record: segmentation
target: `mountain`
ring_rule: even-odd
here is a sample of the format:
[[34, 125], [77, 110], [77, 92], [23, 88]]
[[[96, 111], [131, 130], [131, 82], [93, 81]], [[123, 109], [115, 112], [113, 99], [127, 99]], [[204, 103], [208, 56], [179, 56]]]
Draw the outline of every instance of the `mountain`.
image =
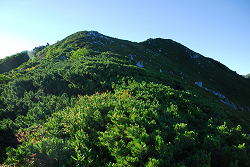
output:
[[28, 53], [29, 52], [25, 51], [11, 56], [9, 56], [5, 58], [0, 60], [0, 74], [4, 72], [7, 72], [11, 70], [12, 69], [16, 68], [25, 62], [29, 60]]
[[1, 162], [5, 165], [28, 166], [217, 166], [250, 166], [250, 161], [250, 100], [250, 81], [234, 72], [218, 61], [205, 57], [181, 44], [170, 39], [150, 38], [140, 43], [110, 37], [95, 31], [82, 31], [73, 34], [54, 44], [36, 48], [32, 51], [33, 57], [20, 65], [0, 74], [0, 146]]
[[3, 59], [0, 59], [0, 74], [7, 72], [13, 69], [18, 67], [25, 62], [26, 62], [31, 58], [37, 53], [43, 49], [50, 44], [46, 43], [48, 44], [46, 46], [42, 45], [44, 46], [35, 47], [32, 52], [28, 51], [24, 51], [20, 53], [15, 54], [11, 56], [8, 56]]
[[243, 77], [250, 79], [250, 73], [246, 75]]

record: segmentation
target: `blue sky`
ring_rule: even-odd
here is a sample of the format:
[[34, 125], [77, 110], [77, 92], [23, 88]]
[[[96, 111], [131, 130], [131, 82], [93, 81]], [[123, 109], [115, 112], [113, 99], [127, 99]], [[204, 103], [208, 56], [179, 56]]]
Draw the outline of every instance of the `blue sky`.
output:
[[137, 42], [143, 41], [149, 38], [159, 38], [172, 39], [201, 54], [206, 57], [210, 57], [224, 64], [239, 74], [250, 74], [250, 0], [211, 0], [207, 1], [203, 0], [132, 0], [90, 0], [92, 1], [83, 0], [0, 0], [0, 59], [25, 50], [32, 50], [34, 47], [48, 43], [52, 44], [78, 31], [89, 30], [95, 30], [105, 35]]

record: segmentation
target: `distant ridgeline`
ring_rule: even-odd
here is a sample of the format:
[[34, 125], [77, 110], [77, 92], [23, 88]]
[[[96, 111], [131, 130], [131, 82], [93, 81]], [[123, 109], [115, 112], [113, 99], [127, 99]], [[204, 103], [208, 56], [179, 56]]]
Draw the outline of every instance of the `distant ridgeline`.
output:
[[35, 47], [32, 51], [24, 51], [20, 53], [14, 54], [16, 55], [9, 56], [3, 59], [0, 59], [0, 74], [6, 72], [7, 72], [18, 67], [25, 62], [26, 62], [30, 59], [29, 58], [33, 59], [31, 58], [35, 57], [35, 54], [43, 49], [49, 45], [48, 42], [46, 46], [42, 45], [44, 46]]
[[201, 166], [222, 167], [250, 166], [250, 80], [239, 75], [216, 60], [202, 56], [183, 45], [170, 39], [151, 38], [139, 43], [115, 38], [104, 35], [96, 31], [82, 31], [73, 34], [54, 44], [36, 48], [31, 52], [23, 52], [4, 59], [0, 61], [0, 124], [0, 165], [5, 166], [147, 166]]
[[250, 73], [246, 75], [243, 77], [250, 79]]
[[14, 55], [7, 57], [3, 59], [0, 59], [0, 73], [2, 73], [10, 71], [12, 69], [16, 68], [25, 62], [27, 62], [29, 59], [28, 53], [27, 51], [23, 51], [25, 52], [18, 53]]

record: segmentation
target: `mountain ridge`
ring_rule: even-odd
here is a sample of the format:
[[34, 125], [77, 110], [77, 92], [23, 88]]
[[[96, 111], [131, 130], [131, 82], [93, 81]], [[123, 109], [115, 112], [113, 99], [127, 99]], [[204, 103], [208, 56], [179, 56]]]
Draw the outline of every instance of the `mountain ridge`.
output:
[[249, 165], [250, 145], [250, 138], [248, 134], [250, 129], [249, 90], [250, 82], [219, 62], [201, 55], [181, 44], [170, 39], [150, 38], [142, 42], [134, 42], [118, 39], [101, 34], [96, 31], [79, 31], [54, 44], [34, 49], [34, 57], [11, 71], [0, 74], [0, 83], [1, 103], [0, 107], [1, 129], [0, 147], [7, 148], [3, 154], [5, 164], [44, 166], [48, 165], [57, 166], [81, 164], [95, 166], [122, 165], [126, 164], [132, 166], [171, 166], [175, 165], [198, 166], [228, 166], [236, 165], [245, 166]]
[[[180, 69], [175, 68], [179, 66], [175, 64], [180, 62], [185, 68], [185, 61], [189, 58], [190, 60], [188, 68], [184, 69], [187, 70], [194, 71], [195, 69], [196, 74], [192, 74], [189, 80], [190, 80], [194, 83], [199, 80], [203, 80], [203, 84], [207, 84], [212, 86], [209, 88], [219, 92], [224, 89], [221, 93], [227, 92], [231, 94], [231, 98], [234, 98], [236, 92], [228, 92], [233, 89], [225, 83], [232, 81], [232, 85], [237, 85], [234, 83], [239, 83], [243, 81], [241, 76], [234, 72], [224, 65], [217, 61], [210, 58], [205, 57], [191, 50], [185, 46], [181, 44], [170, 39], [166, 39], [156, 38], [154, 39], [150, 38], [143, 42], [133, 42], [128, 46], [138, 50], [137, 46], [139, 47], [152, 46], [144, 49], [144, 52], [136, 53], [140, 56], [144, 55], [145, 61], [144, 65], [147, 69], [147, 64], [151, 64], [150, 60], [152, 61], [155, 69], [158, 65], [158, 70], [162, 70], [159, 64], [164, 60], [157, 60], [157, 56], [163, 53], [165, 55], [164, 58], [166, 59], [165, 62], [172, 61], [171, 63], [175, 63], [174, 65], [168, 63], [166, 65], [172, 68], [167, 72], [172, 72], [176, 75], [181, 77], [185, 77]], [[99, 42], [104, 46], [100, 39], [105, 39], [107, 44], [111, 45], [115, 40], [120, 40], [115, 38], [109, 37], [99, 33], [100, 32], [94, 31], [86, 32], [79, 32], [75, 34], [81, 33], [86, 36], [83, 38], [94, 40], [93, 43], [92, 49], [98, 51], [102, 51], [101, 48], [106, 49], [105, 52], [109, 49], [120, 54], [125, 56], [134, 54], [134, 50], [131, 49], [125, 53], [122, 49], [118, 50], [119, 44], [116, 46], [112, 46], [116, 48], [109, 47], [107, 50], [107, 47], [103, 47], [95, 48], [95, 44]], [[235, 74], [233, 79], [231, 76], [228, 80], [227, 77], [223, 82], [225, 82], [224, 86], [222, 82], [220, 82], [219, 85], [223, 85], [224, 88], [221, 87], [220, 89], [216, 88], [217, 83], [213, 83], [213, 76], [215, 79], [221, 77], [220, 75], [228, 75], [228, 73]], [[214, 70], [213, 68], [214, 66], [220, 68], [218, 69], [223, 69], [223, 73], [216, 76], [214, 76], [211, 74], [207, 75], [207, 70]], [[178, 55], [187, 55], [184, 57], [182, 56], [183, 61], [178, 61]], [[246, 94], [242, 90], [238, 96]], [[124, 42], [128, 43], [131, 41], [121, 40]], [[238, 86], [243, 88], [243, 85]], [[138, 62], [140, 59], [136, 58]], [[147, 45], [151, 42], [151, 45]], [[216, 72], [221, 72], [217, 70]], [[203, 79], [206, 77], [208, 79]], [[247, 81], [243, 83], [248, 83]], [[168, 42], [168, 45], [165, 44]], [[212, 59], [213, 63], [211, 64]], [[245, 104], [248, 102], [247, 100]], [[127, 47], [126, 46], [121, 47]], [[173, 72], [176, 71], [176, 73]], [[203, 77], [197, 77], [202, 76]]]

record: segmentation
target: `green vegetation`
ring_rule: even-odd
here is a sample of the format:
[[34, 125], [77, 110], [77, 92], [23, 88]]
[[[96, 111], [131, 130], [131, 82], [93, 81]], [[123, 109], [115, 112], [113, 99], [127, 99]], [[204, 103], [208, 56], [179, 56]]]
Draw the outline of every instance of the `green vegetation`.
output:
[[[250, 160], [250, 113], [246, 110], [249, 106], [250, 82], [214, 60], [199, 55], [199, 58], [192, 58], [194, 52], [186, 49], [186, 47], [171, 40], [157, 39], [150, 39], [140, 43], [135, 43], [105, 36], [96, 32], [83, 31], [74, 34], [54, 44], [36, 50], [34, 59], [29, 60], [18, 67], [0, 75], [0, 162], [5, 166], [129, 166], [250, 166]], [[210, 92], [194, 84], [195, 81], [202, 81], [205, 87], [220, 92], [237, 106], [236, 110], [222, 103], [218, 97]], [[138, 60], [143, 60], [145, 68], [140, 68], [135, 65]], [[129, 54], [134, 55], [130, 62], [127, 57]]]

